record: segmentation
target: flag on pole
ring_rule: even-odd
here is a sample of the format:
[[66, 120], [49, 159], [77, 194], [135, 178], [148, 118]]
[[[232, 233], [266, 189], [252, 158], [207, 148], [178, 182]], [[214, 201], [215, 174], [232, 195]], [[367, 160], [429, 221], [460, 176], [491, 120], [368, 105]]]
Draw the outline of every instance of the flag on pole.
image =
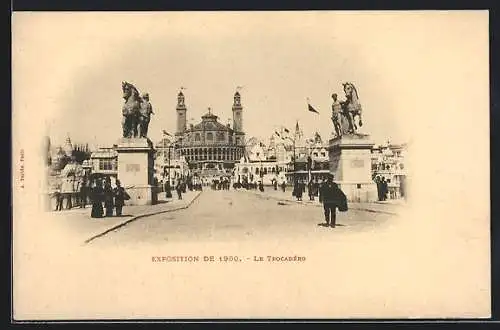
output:
[[319, 113], [314, 107], [313, 108], [309, 102], [308, 105], [308, 109], [311, 113], [312, 112], [319, 114]]
[[163, 130], [163, 133], [164, 135], [173, 136], [167, 132], [168, 131]]

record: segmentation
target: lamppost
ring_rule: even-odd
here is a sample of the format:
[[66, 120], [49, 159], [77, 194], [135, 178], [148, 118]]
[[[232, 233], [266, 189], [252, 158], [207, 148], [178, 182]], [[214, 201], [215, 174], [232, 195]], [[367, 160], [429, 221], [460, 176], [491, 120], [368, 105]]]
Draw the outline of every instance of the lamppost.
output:
[[[170, 142], [168, 146], [166, 146], [166, 141], [165, 137], [163, 140], [163, 144], [164, 148], [168, 148], [168, 185], [169, 189], [170, 189], [172, 185], [171, 172], [171, 149], [176, 147], [177, 142], [178, 144], [178, 139], [177, 139], [174, 137], [173, 141]], [[173, 136], [164, 130], [163, 131], [163, 135], [173, 137]], [[168, 193], [167, 191], [167, 195], [171, 195]]]

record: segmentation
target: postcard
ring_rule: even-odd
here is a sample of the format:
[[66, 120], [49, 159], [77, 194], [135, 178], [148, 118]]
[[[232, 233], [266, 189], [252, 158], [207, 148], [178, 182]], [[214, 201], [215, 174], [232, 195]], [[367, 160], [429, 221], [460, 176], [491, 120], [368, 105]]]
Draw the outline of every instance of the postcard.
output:
[[13, 318], [17, 321], [244, 319], [487, 318], [491, 315], [489, 152], [489, 36], [487, 11], [336, 11], [222, 12], [13, 12], [12, 23], [12, 66]]

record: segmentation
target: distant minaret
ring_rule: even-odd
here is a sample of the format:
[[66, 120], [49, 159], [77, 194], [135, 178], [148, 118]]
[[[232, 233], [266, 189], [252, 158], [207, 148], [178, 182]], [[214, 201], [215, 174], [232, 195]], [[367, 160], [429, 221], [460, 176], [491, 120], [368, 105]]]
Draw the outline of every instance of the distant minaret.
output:
[[295, 139], [297, 140], [301, 140], [303, 136], [303, 132], [300, 129], [298, 121], [296, 122], [295, 133]]
[[64, 151], [66, 155], [66, 156], [71, 157], [73, 150], [73, 148], [69, 134], [66, 139], [64, 147]]
[[242, 112], [243, 109], [241, 103], [241, 99], [240, 95], [238, 91], [234, 94], [234, 100], [232, 108], [233, 116], [233, 130], [237, 132], [241, 132], [243, 131]]
[[177, 115], [177, 133], [182, 133], [187, 130], [186, 129], [186, 125], [187, 121], [186, 116], [187, 109], [185, 105], [185, 99], [184, 95], [181, 90], [178, 94], [178, 101], [176, 109]]

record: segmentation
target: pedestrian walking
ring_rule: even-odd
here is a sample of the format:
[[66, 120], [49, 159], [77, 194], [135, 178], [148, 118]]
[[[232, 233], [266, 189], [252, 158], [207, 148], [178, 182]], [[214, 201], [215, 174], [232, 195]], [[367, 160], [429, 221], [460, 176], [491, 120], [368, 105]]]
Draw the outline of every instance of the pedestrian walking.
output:
[[165, 186], [165, 194], [166, 198], [172, 198], [171, 187], [170, 183], [170, 179], [168, 179], [167, 181], [166, 179]]
[[326, 225], [335, 228], [336, 224], [336, 210], [338, 207], [340, 211], [347, 211], [347, 200], [345, 195], [335, 182], [333, 182], [333, 176], [330, 175], [320, 188], [320, 199], [323, 204], [324, 213]]
[[175, 188], [179, 200], [182, 200], [182, 181], [180, 180], [178, 180]]
[[264, 186], [262, 180], [260, 180], [259, 183], [259, 190], [262, 192], [264, 192]]
[[94, 218], [99, 218], [103, 217], [103, 204], [102, 206], [104, 192], [102, 187], [102, 183], [100, 180], [96, 180], [94, 187], [92, 187], [91, 194], [92, 208], [91, 213], [91, 217]]
[[286, 182], [287, 181], [283, 180], [281, 186], [282, 191], [285, 192], [286, 190]]
[[380, 200], [385, 201], [387, 199], [388, 187], [388, 183], [385, 178], [386, 177], [382, 177], [381, 186], [381, 195], [382, 199]]
[[376, 176], [375, 180], [377, 188], [378, 201], [383, 201], [383, 189], [384, 189], [382, 181], [380, 177], [378, 176]]
[[130, 197], [123, 187], [121, 186], [121, 182], [118, 180], [116, 180], [116, 186], [113, 191], [114, 195], [114, 204], [116, 211], [116, 216], [121, 216], [122, 214], [122, 209], [125, 203], [123, 202], [128, 199], [129, 201]]
[[59, 188], [55, 191], [54, 195], [56, 200], [56, 211], [62, 211], [63, 207], [64, 196], [63, 195], [60, 190], [60, 188]]
[[296, 180], [294, 186], [294, 188], [292, 194], [294, 196], [297, 198], [297, 201], [302, 201], [303, 189], [302, 185], [300, 181], [301, 180]]
[[87, 182], [85, 178], [84, 178], [80, 186], [79, 193], [80, 204], [80, 208], [85, 208], [87, 203], [87, 189], [88, 191]]
[[308, 191], [309, 199], [310, 201], [314, 201], [314, 181], [311, 179], [308, 184]]

